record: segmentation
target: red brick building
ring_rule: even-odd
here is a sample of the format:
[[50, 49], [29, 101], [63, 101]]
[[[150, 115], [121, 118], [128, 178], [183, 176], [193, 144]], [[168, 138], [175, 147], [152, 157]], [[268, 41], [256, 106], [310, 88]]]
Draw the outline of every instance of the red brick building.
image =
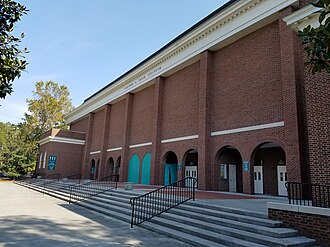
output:
[[[120, 174], [120, 180], [146, 184], [166, 184], [187, 176], [197, 176], [199, 189], [278, 195], [286, 195], [284, 181], [330, 183], [330, 142], [329, 138], [330, 94], [328, 74], [311, 75], [304, 66], [304, 53], [294, 30], [318, 19], [306, 1], [290, 0], [232, 0], [212, 13], [123, 75], [88, 98], [66, 118], [71, 131], [47, 132], [40, 142], [40, 157], [36, 171], [41, 174], [61, 173], [62, 177], [81, 172], [86, 179], [96, 179], [112, 174]], [[48, 168], [49, 156], [56, 159], [55, 166]]]

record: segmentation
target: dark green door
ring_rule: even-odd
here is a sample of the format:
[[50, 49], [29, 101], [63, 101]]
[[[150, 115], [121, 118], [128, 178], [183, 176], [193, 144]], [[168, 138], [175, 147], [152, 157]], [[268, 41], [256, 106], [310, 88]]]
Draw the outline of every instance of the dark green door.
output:
[[139, 177], [140, 161], [138, 155], [134, 154], [131, 158], [129, 163], [128, 178], [128, 182], [140, 183], [139, 182]]

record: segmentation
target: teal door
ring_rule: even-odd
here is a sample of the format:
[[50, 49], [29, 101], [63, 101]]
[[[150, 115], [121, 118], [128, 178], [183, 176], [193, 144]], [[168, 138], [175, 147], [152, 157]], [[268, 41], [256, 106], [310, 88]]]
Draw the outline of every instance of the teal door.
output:
[[139, 175], [140, 163], [138, 155], [134, 154], [131, 158], [129, 163], [128, 176], [128, 182], [139, 183]]
[[177, 181], [177, 164], [165, 164], [164, 171], [164, 185], [167, 185], [172, 183], [176, 181]]
[[144, 184], [150, 184], [150, 171], [151, 157], [151, 153], [147, 153], [144, 157], [142, 163], [142, 176], [141, 183]]

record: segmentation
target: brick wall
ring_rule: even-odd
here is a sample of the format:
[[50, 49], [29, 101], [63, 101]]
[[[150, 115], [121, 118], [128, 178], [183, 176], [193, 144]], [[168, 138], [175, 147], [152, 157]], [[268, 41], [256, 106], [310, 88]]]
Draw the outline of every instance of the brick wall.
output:
[[152, 141], [153, 121], [155, 105], [154, 104], [154, 86], [151, 86], [143, 90], [134, 94], [131, 116], [130, 142], [129, 140], [129, 145], [144, 143]]
[[278, 23], [274, 22], [222, 49], [218, 51], [214, 54], [214, 79], [211, 88], [211, 101], [212, 131], [224, 130], [266, 123], [281, 121], [283, 120], [283, 106], [281, 86], [279, 50], [279, 32]]
[[116, 103], [112, 105], [111, 109], [111, 113], [109, 127], [108, 148], [111, 148], [122, 147], [123, 143], [124, 125], [123, 123], [124, 121], [125, 101], [124, 100], [121, 101]]
[[296, 212], [287, 211], [274, 209], [268, 209], [268, 215], [270, 219], [282, 221], [285, 227], [290, 227], [298, 230], [299, 233], [307, 237], [315, 239], [319, 245], [326, 247], [330, 247], [330, 216], [325, 216], [309, 214]]
[[[62, 178], [68, 176], [76, 174], [81, 173], [81, 165], [82, 161], [83, 145], [48, 142], [47, 144], [41, 145], [39, 153], [43, 153], [44, 155], [47, 150], [47, 155], [45, 168], [40, 168], [42, 169], [37, 168], [37, 173], [48, 175], [56, 173], [60, 173]], [[49, 156], [57, 156], [56, 166], [56, 170], [48, 170], [47, 168], [48, 160]]]
[[101, 150], [101, 145], [103, 137], [103, 128], [104, 114], [104, 110], [103, 110], [96, 112], [94, 115], [93, 125], [92, 134], [90, 145], [90, 150], [88, 151], [97, 151]]
[[313, 75], [307, 71], [305, 73], [306, 105], [307, 123], [308, 138], [309, 152], [310, 166], [311, 182], [313, 183], [330, 184], [330, 75], [325, 73]]
[[87, 129], [88, 121], [88, 117], [86, 117], [82, 119], [77, 121], [78, 122], [75, 122], [71, 124], [70, 125], [70, 130], [73, 131], [82, 132], [86, 133]]
[[199, 64], [198, 62], [166, 78], [165, 79], [163, 90], [163, 109], [161, 119], [161, 139], [166, 139], [176, 137], [194, 135], [198, 133], [198, 93], [199, 71]]

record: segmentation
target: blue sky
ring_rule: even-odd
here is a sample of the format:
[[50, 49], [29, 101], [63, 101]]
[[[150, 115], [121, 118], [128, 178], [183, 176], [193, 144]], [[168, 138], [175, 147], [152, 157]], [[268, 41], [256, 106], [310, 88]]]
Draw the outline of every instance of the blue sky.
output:
[[25, 36], [21, 47], [27, 47], [30, 52], [26, 56], [28, 63], [27, 72], [23, 72], [22, 77], [14, 81], [14, 92], [4, 100], [0, 100], [0, 122], [19, 123], [27, 110], [25, 99], [33, 97], [34, 85], [36, 81], [42, 81], [52, 80], [62, 85], [66, 85], [70, 91], [73, 104], [76, 108], [88, 97], [118, 77], [163, 46], [191, 26], [228, 1], [225, 0], [76, 0], [18, 0], [30, 10], [17, 25], [15, 32], [24, 32]]

